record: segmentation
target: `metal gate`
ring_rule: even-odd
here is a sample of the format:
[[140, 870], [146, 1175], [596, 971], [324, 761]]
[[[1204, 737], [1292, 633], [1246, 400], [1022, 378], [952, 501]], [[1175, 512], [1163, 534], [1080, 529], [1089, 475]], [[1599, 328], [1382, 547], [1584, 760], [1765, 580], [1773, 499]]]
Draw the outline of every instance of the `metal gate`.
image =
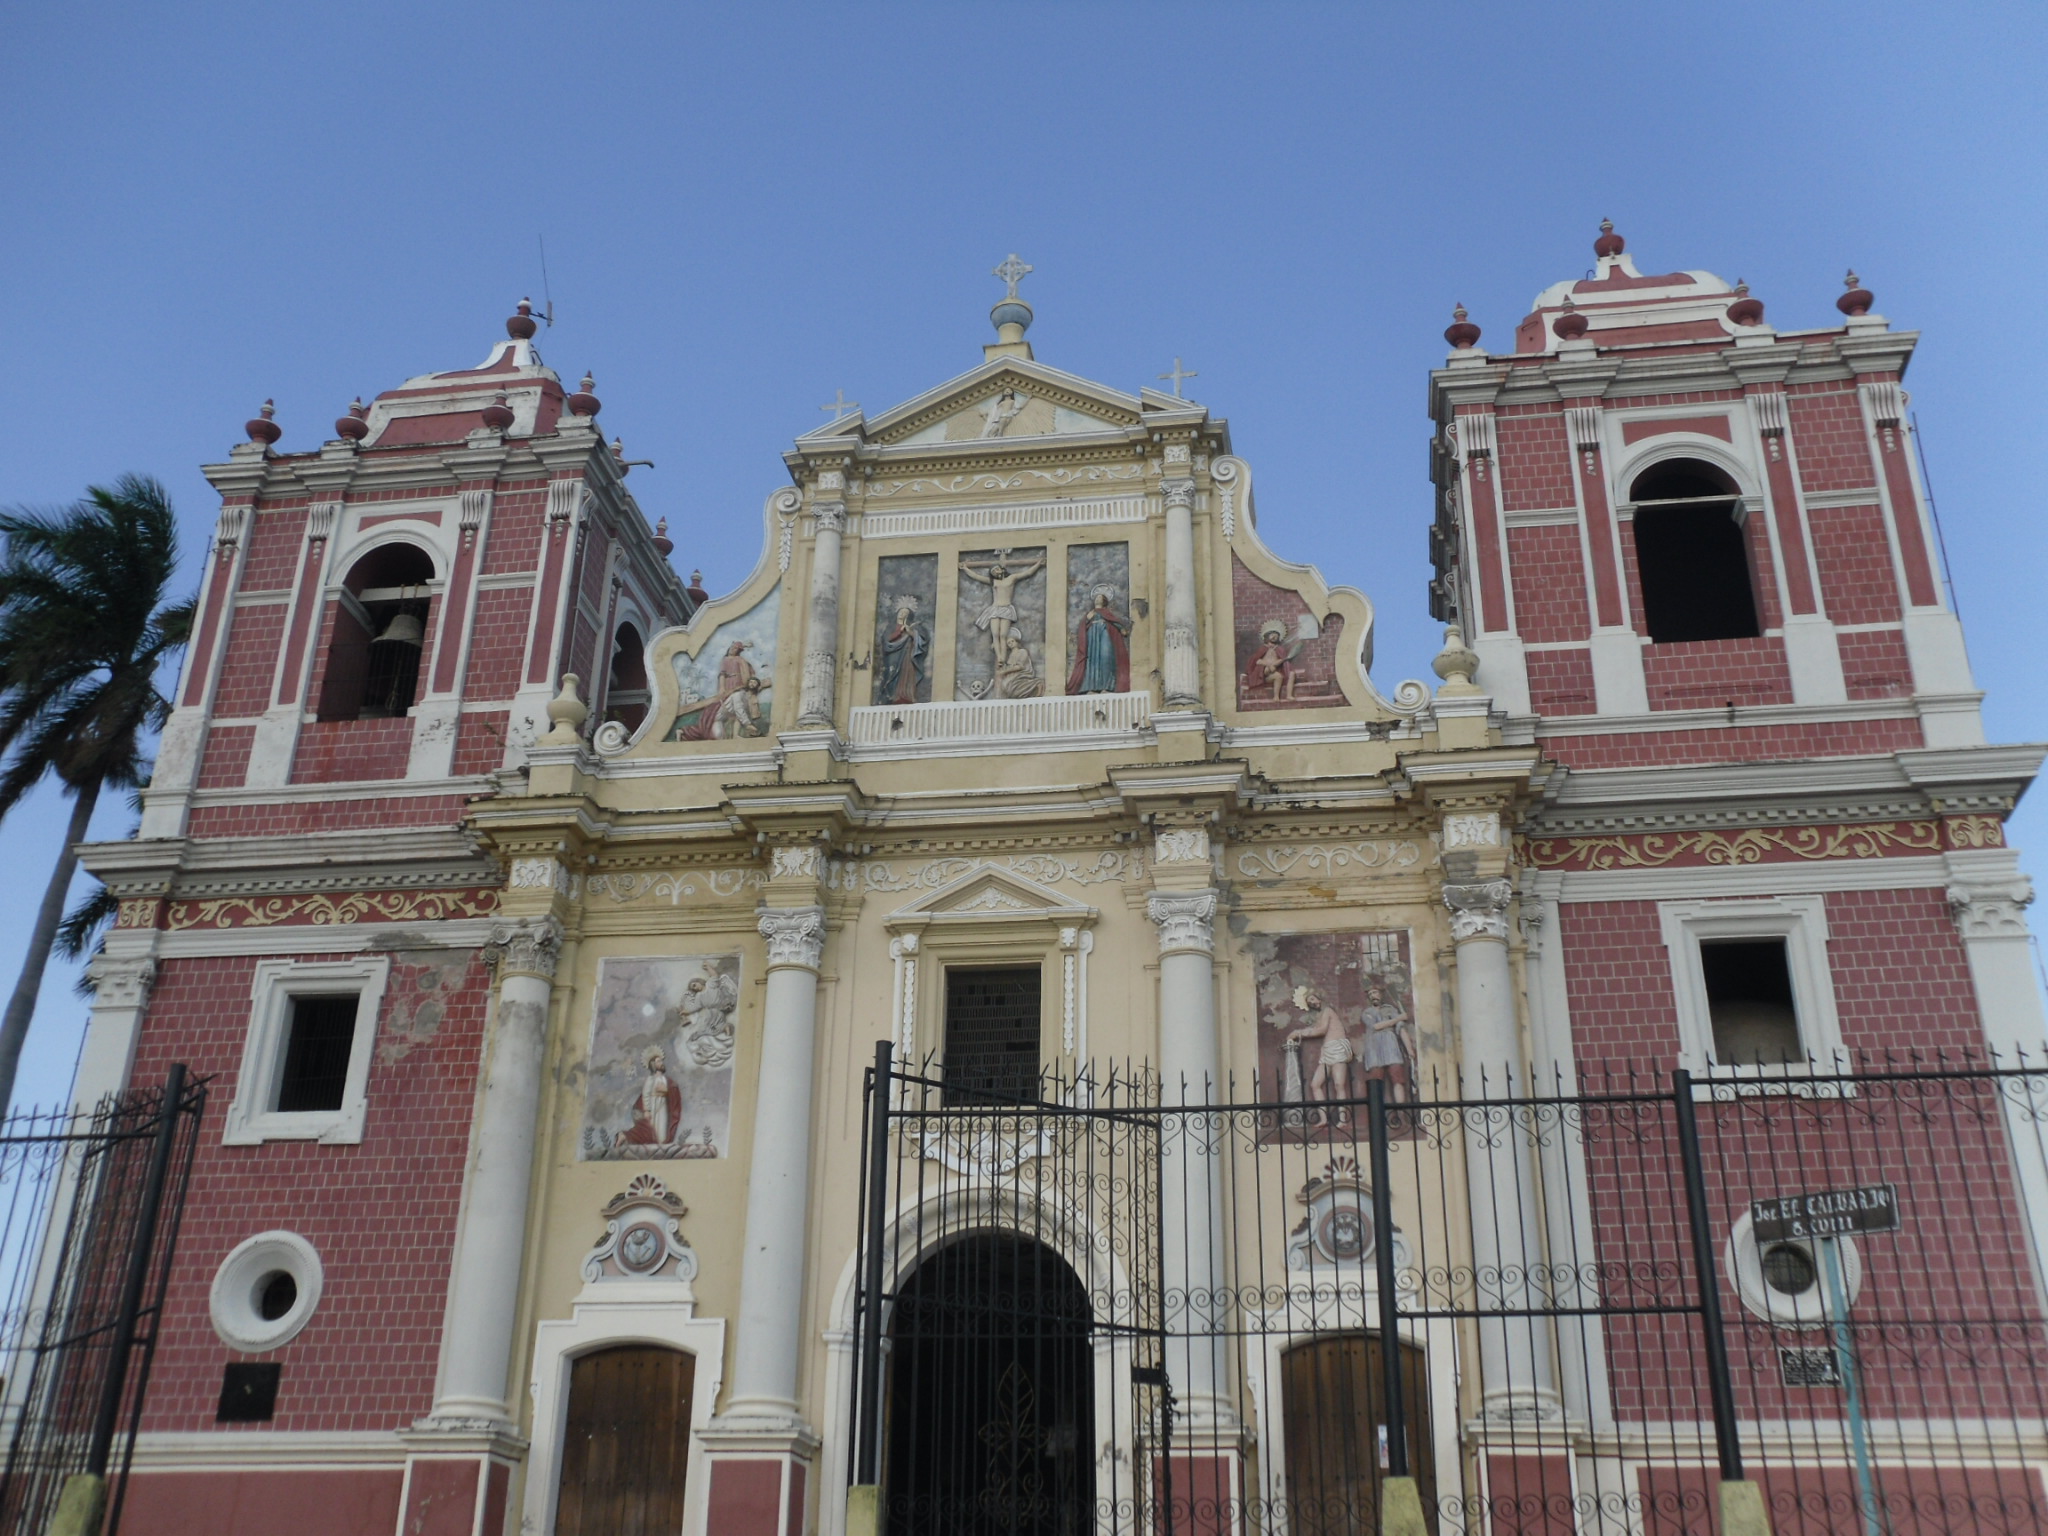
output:
[[110, 1098], [93, 1112], [17, 1112], [0, 1123], [0, 1274], [6, 1277], [0, 1340], [6, 1364], [0, 1395], [7, 1417], [7, 1458], [0, 1475], [0, 1533], [42, 1536], [66, 1482], [76, 1473], [93, 1473], [110, 1480], [105, 1533], [116, 1533], [207, 1090], [174, 1064], [162, 1087]]
[[1360, 1097], [1281, 1102], [1226, 1084], [1225, 1103], [1167, 1103], [1144, 1071], [1044, 1083], [1035, 1100], [1002, 1102], [981, 1083], [950, 1089], [939, 1069], [897, 1073], [883, 1044], [868, 1084], [850, 1480], [879, 1486], [880, 1529], [895, 1536], [931, 1533], [1372, 1536], [1385, 1477], [1415, 1476], [1436, 1536], [1710, 1536], [1719, 1479], [1759, 1482], [1778, 1536], [2040, 1536], [2048, 1531], [2048, 1324], [2040, 1273], [2048, 1194], [2048, 1068], [1859, 1061], [1852, 1072], [1606, 1074], [1533, 1091], [1510, 1081], [1412, 1099], [1398, 1083], [1368, 1080]]

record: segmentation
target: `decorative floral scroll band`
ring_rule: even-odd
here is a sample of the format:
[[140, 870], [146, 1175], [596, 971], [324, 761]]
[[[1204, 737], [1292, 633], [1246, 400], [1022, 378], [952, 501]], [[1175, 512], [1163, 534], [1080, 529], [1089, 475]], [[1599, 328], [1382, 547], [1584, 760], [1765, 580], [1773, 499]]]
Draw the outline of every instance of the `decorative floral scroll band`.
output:
[[270, 896], [229, 897], [170, 902], [165, 926], [171, 930], [265, 926], [291, 924], [327, 925], [372, 922], [419, 922], [484, 917], [496, 914], [500, 901], [495, 890], [403, 892], [399, 891], [359, 893], [337, 897], [316, 893]]
[[[1754, 828], [1730, 833], [1708, 831], [1581, 838], [1526, 839], [1521, 846], [1522, 861], [1533, 868], [1596, 871], [1660, 867], [1681, 861], [1723, 866], [1755, 864], [1774, 857], [1812, 860], [1877, 857], [1943, 851], [1942, 823], [1929, 820], [1826, 827]], [[1963, 838], [1984, 836], [1982, 827], [1961, 828], [1950, 823], [1954, 846], [1985, 846]], [[1995, 821], [1988, 818], [1956, 818], [1960, 821]]]

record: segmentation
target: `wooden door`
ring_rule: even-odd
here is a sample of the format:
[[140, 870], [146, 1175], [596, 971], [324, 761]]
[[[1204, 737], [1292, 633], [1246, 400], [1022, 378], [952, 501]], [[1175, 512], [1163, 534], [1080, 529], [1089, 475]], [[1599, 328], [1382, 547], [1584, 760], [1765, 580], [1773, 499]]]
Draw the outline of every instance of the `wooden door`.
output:
[[[1385, 1417], [1380, 1339], [1370, 1333], [1324, 1335], [1285, 1351], [1281, 1368], [1290, 1536], [1375, 1536], [1379, 1528], [1379, 1484], [1384, 1475], [1380, 1430]], [[1400, 1350], [1402, 1395], [1411, 1473], [1416, 1478], [1427, 1521], [1435, 1528], [1435, 1489], [1420, 1349], [1404, 1345]]]
[[693, 1356], [668, 1348], [635, 1345], [606, 1349], [576, 1359], [572, 1370], [555, 1530], [557, 1536], [679, 1536], [682, 1526], [694, 1367]]

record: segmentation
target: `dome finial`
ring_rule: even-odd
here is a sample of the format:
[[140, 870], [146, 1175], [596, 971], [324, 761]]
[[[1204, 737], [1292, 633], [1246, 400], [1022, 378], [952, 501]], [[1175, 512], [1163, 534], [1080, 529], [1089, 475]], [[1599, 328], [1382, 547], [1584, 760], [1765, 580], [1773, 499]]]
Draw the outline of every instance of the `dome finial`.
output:
[[1621, 256], [1625, 249], [1625, 239], [1614, 231], [1614, 225], [1610, 219], [1603, 218], [1600, 224], [1601, 233], [1594, 246], [1596, 257], [1604, 259]]
[[1453, 324], [1444, 331], [1445, 340], [1456, 350], [1468, 350], [1476, 346], [1482, 333], [1480, 327], [1470, 322], [1466, 307], [1460, 302], [1453, 309]]
[[507, 334], [515, 340], [528, 341], [537, 333], [538, 323], [533, 317], [533, 309], [530, 298], [522, 298], [518, 305], [516, 314], [506, 320]]
[[1844, 280], [1845, 292], [1836, 298], [1836, 306], [1846, 317], [1857, 318], [1868, 314], [1874, 304], [1874, 295], [1861, 285], [1861, 280], [1855, 270], [1849, 269]]

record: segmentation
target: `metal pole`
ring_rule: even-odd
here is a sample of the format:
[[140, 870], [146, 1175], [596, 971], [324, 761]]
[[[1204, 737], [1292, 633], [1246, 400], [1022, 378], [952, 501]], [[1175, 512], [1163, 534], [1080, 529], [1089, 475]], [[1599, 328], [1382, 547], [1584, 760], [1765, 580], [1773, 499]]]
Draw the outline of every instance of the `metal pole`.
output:
[[1384, 1405], [1383, 1420], [1388, 1442], [1388, 1476], [1410, 1476], [1400, 1365], [1399, 1318], [1391, 1199], [1388, 1113], [1384, 1079], [1376, 1077], [1368, 1082], [1372, 1199]]
[[1724, 1481], [1742, 1481], [1743, 1471], [1735, 1406], [1715, 1269], [1691, 1074], [1681, 1067], [1672, 1074], [1674, 1111], [1688, 1208], [1691, 1240], [1699, 1292], [1699, 1304], [1721, 1476]]
[[137, 1218], [137, 1228], [122, 1287], [112, 1341], [113, 1356], [104, 1379], [89, 1446], [86, 1472], [104, 1477], [118, 1427], [136, 1326], [155, 1242], [161, 1200], [178, 1127], [187, 1074], [184, 1063], [172, 1063], [166, 1079]]
[[1859, 1504], [1867, 1536], [1883, 1536], [1883, 1524], [1880, 1518], [1860, 1390], [1859, 1371], [1849, 1319], [1848, 1301], [1835, 1237], [1823, 1237], [1816, 1244], [1821, 1250], [1838, 1367], [1845, 1388], [1847, 1413], [1858, 1480]]
[[884, 1272], [883, 1235], [887, 1214], [888, 1136], [892, 1073], [892, 1043], [883, 1039], [877, 1042], [871, 1084], [867, 1224], [861, 1345], [861, 1388], [859, 1404], [857, 1482], [871, 1486], [879, 1483], [880, 1449], [882, 1287]]

